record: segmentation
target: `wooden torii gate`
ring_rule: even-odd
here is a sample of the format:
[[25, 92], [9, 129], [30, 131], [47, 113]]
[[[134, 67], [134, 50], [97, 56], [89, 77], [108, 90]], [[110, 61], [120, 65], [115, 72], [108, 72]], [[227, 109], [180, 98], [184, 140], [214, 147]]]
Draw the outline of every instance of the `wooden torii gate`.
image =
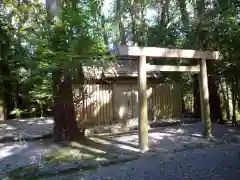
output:
[[[188, 49], [173, 49], [153, 47], [143, 47], [119, 45], [116, 47], [118, 56], [135, 56], [139, 57], [138, 70], [138, 83], [139, 87], [138, 91], [139, 117], [139, 147], [142, 153], [148, 150], [148, 126], [147, 103], [147, 84], [146, 71], [159, 71], [182, 72], [190, 72], [199, 74], [199, 81], [201, 105], [201, 118], [204, 123], [204, 128], [203, 135], [208, 137], [212, 135], [211, 132], [211, 124], [209, 107], [209, 103], [208, 80], [207, 73], [206, 60], [215, 60], [219, 58], [219, 52], [215, 51], [211, 52], [212, 51], [186, 50]], [[172, 58], [185, 59], [198, 59], [198, 65], [192, 66], [185, 66], [163, 65], [147, 65], [146, 61], [146, 57]]]

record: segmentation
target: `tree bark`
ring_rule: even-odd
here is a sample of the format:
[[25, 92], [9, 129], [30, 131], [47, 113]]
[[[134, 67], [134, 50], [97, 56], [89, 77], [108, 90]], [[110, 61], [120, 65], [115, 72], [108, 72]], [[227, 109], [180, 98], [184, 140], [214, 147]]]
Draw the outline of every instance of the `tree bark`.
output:
[[4, 100], [3, 93], [3, 89], [4, 88], [0, 87], [0, 121], [2, 121], [6, 120], [6, 105], [4, 104], [6, 104]]
[[53, 110], [54, 122], [53, 139], [56, 141], [68, 141], [77, 140], [80, 138], [80, 134], [78, 129], [76, 120], [74, 107], [73, 100], [72, 85], [72, 81], [71, 76], [69, 72], [64, 72], [60, 70], [55, 70], [53, 73], [53, 91], [54, 99]]
[[219, 92], [219, 88], [217, 84], [217, 80], [215, 74], [217, 74], [213, 71], [215, 71], [214, 63], [212, 60], [208, 60], [210, 61], [207, 61], [208, 79], [209, 94], [210, 112], [211, 121], [216, 123], [216, 122], [220, 124], [224, 124], [223, 116], [222, 113], [220, 97]]
[[199, 88], [198, 75], [196, 74], [195, 73], [193, 78], [194, 88], [194, 118], [199, 118], [197, 119], [201, 118], [201, 110], [200, 106], [201, 108], [200, 101], [200, 93]]
[[189, 30], [188, 32], [189, 28], [189, 16], [186, 6], [186, 1], [184, 0], [178, 0], [177, 3], [178, 1], [178, 5], [180, 9], [181, 14], [181, 18], [185, 31], [187, 34], [187, 39], [190, 40], [188, 34]]
[[229, 87], [226, 83], [226, 92], [227, 100], [226, 98], [227, 102], [227, 106], [226, 111], [227, 117], [228, 119], [226, 120], [230, 120], [231, 118], [231, 116], [229, 104], [230, 99], [229, 96]]
[[182, 101], [182, 114], [185, 114], [186, 110], [185, 102], [183, 92], [182, 95], [182, 99], [181, 97]]
[[235, 78], [233, 78], [231, 90], [232, 90], [232, 126], [236, 126], [235, 127], [237, 126], [236, 119], [236, 83]]
[[3, 89], [3, 100], [6, 106], [5, 107], [6, 117], [7, 119], [11, 119], [15, 117], [9, 113], [14, 109], [13, 93], [14, 95], [13, 90], [12, 83], [10, 79], [10, 71], [8, 66], [5, 62], [0, 65], [2, 65], [1, 70], [3, 78], [4, 78], [2, 83]]
[[221, 82], [221, 91], [224, 102], [224, 106], [226, 113], [226, 121], [230, 120], [231, 118], [229, 104], [229, 96], [228, 87], [227, 83]]
[[[195, 39], [191, 38], [191, 33], [189, 29], [189, 15], [187, 9], [187, 5], [185, 0], [179, 0], [177, 1], [181, 14], [181, 19], [184, 27], [185, 33], [186, 31], [187, 42], [186, 42], [184, 47], [189, 48], [194, 43]], [[193, 77], [193, 85], [194, 105], [193, 110], [194, 108], [194, 118], [196, 118], [200, 119], [201, 117], [200, 99], [199, 83], [198, 76], [196, 73]]]

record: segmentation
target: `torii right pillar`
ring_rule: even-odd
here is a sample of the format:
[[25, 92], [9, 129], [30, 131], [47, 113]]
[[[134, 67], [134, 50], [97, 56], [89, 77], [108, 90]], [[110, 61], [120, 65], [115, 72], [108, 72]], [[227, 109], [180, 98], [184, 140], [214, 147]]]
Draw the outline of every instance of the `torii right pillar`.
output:
[[211, 122], [210, 115], [209, 99], [208, 82], [207, 67], [206, 63], [206, 59], [201, 59], [200, 61], [199, 59], [200, 69], [199, 80], [200, 94], [201, 112], [201, 120], [202, 120], [204, 124], [204, 128], [203, 135], [208, 138], [211, 138], [212, 136]]

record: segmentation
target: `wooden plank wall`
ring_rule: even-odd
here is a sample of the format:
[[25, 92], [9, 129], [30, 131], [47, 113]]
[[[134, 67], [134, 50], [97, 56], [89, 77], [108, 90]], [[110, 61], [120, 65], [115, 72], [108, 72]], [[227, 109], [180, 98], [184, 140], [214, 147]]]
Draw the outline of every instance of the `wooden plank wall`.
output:
[[[75, 111], [79, 126], [84, 127], [92, 127], [98, 125], [106, 125], [115, 123], [120, 122], [125, 122], [125, 120], [136, 118], [138, 117], [138, 84], [133, 84], [122, 83], [120, 84], [91, 84], [82, 86], [80, 85], [75, 85], [73, 89], [74, 89], [74, 99]], [[156, 85], [151, 83], [148, 87], [148, 115], [149, 120], [155, 117], [155, 119], [168, 118], [180, 118], [181, 116], [182, 105], [181, 100], [181, 87], [177, 84], [162, 84]], [[83, 88], [85, 93], [81, 93]]]
[[182, 104], [181, 89], [179, 85], [177, 84], [163, 84], [155, 85], [154, 83], [153, 88], [153, 93], [152, 98], [153, 104], [153, 115], [156, 120], [164, 118], [180, 118], [182, 114]]
[[[110, 84], [93, 84], [89, 85], [84, 85], [84, 87], [80, 85], [75, 86], [74, 89], [74, 98], [75, 112], [79, 126], [88, 126], [86, 127], [105, 124], [111, 124], [112, 119], [113, 115], [113, 111], [112, 107], [113, 102], [112, 97], [112, 85]], [[81, 93], [82, 89], [83, 88], [85, 93]]]

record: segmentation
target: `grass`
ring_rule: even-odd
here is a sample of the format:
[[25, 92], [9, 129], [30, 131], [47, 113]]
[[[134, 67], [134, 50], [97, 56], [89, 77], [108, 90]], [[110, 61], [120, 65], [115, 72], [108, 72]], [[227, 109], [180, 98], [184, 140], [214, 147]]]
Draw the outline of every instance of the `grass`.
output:
[[[87, 172], [95, 170], [101, 166], [103, 167], [112, 165], [122, 163], [133, 160], [138, 158], [137, 156], [133, 156], [129, 154], [122, 154], [122, 155], [111, 150], [104, 151], [99, 147], [86, 146], [75, 142], [70, 144], [70, 146], [59, 146], [50, 151], [45, 153], [43, 157], [43, 161], [41, 167], [37, 165], [26, 166], [19, 168], [13, 170], [8, 173], [10, 179], [15, 180], [34, 180], [51, 177], [58, 175], [63, 175], [75, 173], [79, 173], [79, 176], [83, 176]], [[73, 166], [69, 165], [72, 163]], [[44, 170], [42, 168], [45, 166]], [[61, 166], [61, 168], [57, 167]]]
[[[23, 179], [24, 175], [25, 177], [27, 173], [31, 173], [31, 175], [33, 175], [37, 173], [38, 171], [38, 169], [39, 167], [35, 165], [30, 165], [32, 166], [24, 166], [13, 170], [8, 173], [9, 177], [13, 180]], [[33, 180], [35, 179], [31, 176], [27, 179], [32, 180]]]
[[78, 151], [79, 152], [71, 152], [71, 150], [69, 149], [64, 149], [64, 148], [59, 150], [48, 152], [43, 157], [45, 162], [50, 163], [67, 162], [65, 163], [70, 162], [78, 160], [87, 160], [94, 159], [97, 157], [92, 154], [82, 153]]
[[119, 154], [111, 152], [97, 152], [99, 153], [93, 152], [88, 152], [90, 153], [85, 152], [81, 152], [81, 150], [73, 150], [70, 148], [61, 148], [61, 149], [53, 151], [48, 152], [44, 154], [43, 159], [45, 163], [69, 163], [75, 161], [80, 161], [93, 160], [100, 161], [104, 159], [117, 159], [119, 156]]
[[[37, 170], [41, 167], [35, 166], [30, 167], [34, 169], [35, 169], [35, 174], [33, 174], [30, 176], [26, 175], [25, 173], [29, 171], [29, 167], [22, 167], [14, 170], [10, 172], [9, 173], [9, 178], [12, 180], [37, 180], [39, 179], [53, 177], [57, 175], [65, 175], [74, 173], [78, 172], [79, 174], [79, 176], [84, 176], [84, 172], [82, 172], [80, 175], [81, 170], [80, 172], [81, 169], [77, 168], [72, 168], [67, 170], [61, 171], [57, 172], [59, 173], [53, 172], [52, 172], [41, 174], [37, 173], [40, 172]], [[95, 170], [97, 168], [95, 167], [90, 167], [83, 170], [86, 172], [87, 171]]]
[[[78, 176], [82, 176], [83, 177], [85, 173], [93, 171], [100, 167], [96, 164], [90, 164], [82, 167], [77, 167], [71, 168], [64, 170], [55, 171], [43, 173], [39, 173], [41, 172], [39, 171], [41, 167], [36, 165], [28, 166], [21, 167], [13, 170], [9, 172], [9, 178], [12, 180], [37, 180], [42, 178], [46, 178], [53, 177], [57, 175], [65, 175], [69, 174], [78, 173]], [[137, 156], [135, 156], [131, 158], [117, 159], [116, 158], [108, 161], [104, 161], [101, 163], [100, 163], [102, 167], [107, 167], [107, 166], [119, 164], [134, 160], [135, 160], [139, 157]]]

